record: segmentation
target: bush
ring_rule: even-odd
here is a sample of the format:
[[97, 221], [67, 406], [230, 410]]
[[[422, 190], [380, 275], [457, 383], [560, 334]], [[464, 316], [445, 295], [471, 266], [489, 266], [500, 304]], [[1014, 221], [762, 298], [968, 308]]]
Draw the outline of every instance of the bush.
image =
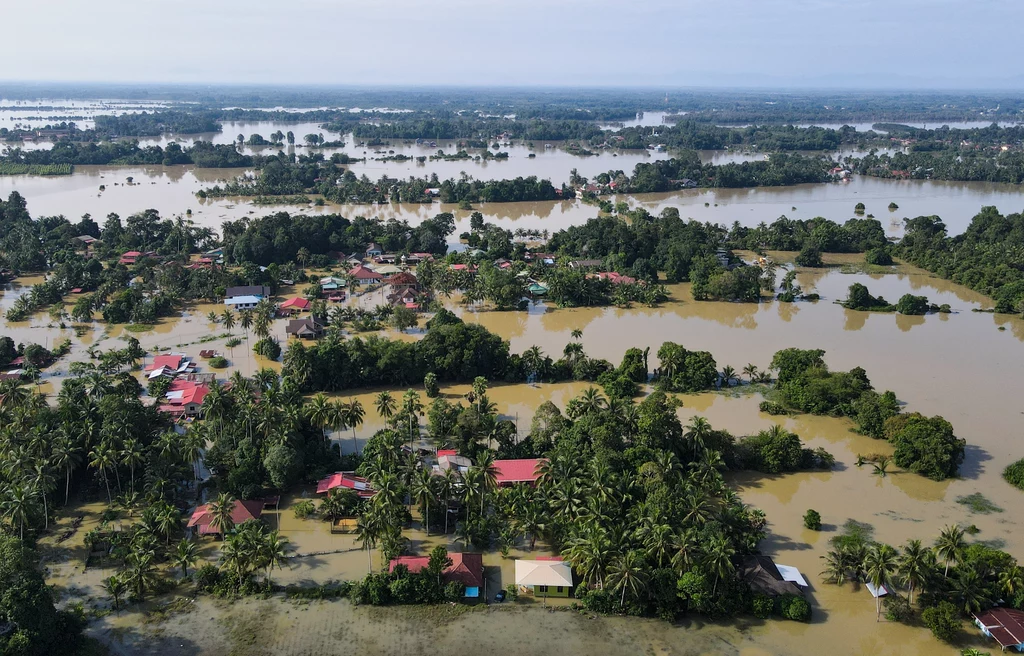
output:
[[779, 599], [780, 614], [785, 618], [795, 621], [808, 622], [811, 615], [811, 610], [810, 606], [806, 600], [799, 596], [791, 594], [784, 594]]
[[957, 476], [965, 455], [965, 440], [956, 437], [949, 422], [938, 416], [928, 418], [918, 413], [911, 413], [894, 416], [885, 421], [885, 436], [895, 447], [893, 458], [896, 465], [935, 480], [941, 480]]
[[444, 588], [444, 597], [445, 601], [453, 603], [461, 602], [465, 594], [465, 584], [458, 581], [449, 581]]
[[614, 602], [612, 596], [605, 590], [594, 589], [587, 592], [582, 599], [584, 608], [591, 611], [601, 613], [612, 613]]
[[893, 622], [908, 623], [913, 617], [914, 612], [907, 598], [901, 595], [895, 594], [889, 594], [883, 600], [883, 606], [885, 610], [886, 619]]
[[783, 415], [788, 413], [787, 409], [783, 405], [770, 401], [762, 401], [759, 406], [759, 411], [772, 415]]
[[762, 619], [768, 619], [774, 613], [775, 601], [770, 597], [763, 594], [755, 594], [752, 599], [752, 612], [755, 617]]
[[961, 630], [961, 620], [956, 608], [951, 602], [943, 601], [935, 607], [925, 609], [921, 615], [922, 621], [932, 632], [935, 637], [945, 642], [953, 642]]
[[281, 347], [278, 341], [271, 337], [267, 337], [256, 342], [253, 347], [253, 352], [271, 360], [277, 360], [281, 354]]
[[198, 590], [205, 592], [211, 592], [218, 583], [220, 579], [220, 571], [215, 565], [208, 563], [198, 568], [193, 574], [193, 579]]
[[888, 250], [880, 247], [868, 250], [865, 254], [865, 260], [868, 264], [884, 266], [893, 265], [893, 260]]
[[802, 249], [795, 259], [795, 263], [799, 266], [803, 267], [820, 268], [824, 266], [821, 256], [821, 252], [816, 248], [811, 246], [807, 246]]
[[1003, 478], [1012, 485], [1020, 489], [1024, 490], [1024, 458], [1023, 458], [1009, 465], [1004, 469]]
[[518, 585], [514, 583], [511, 583], [506, 586], [506, 600], [511, 602], [518, 601], [519, 591]]
[[821, 517], [819, 513], [813, 509], [809, 509], [803, 517], [803, 521], [805, 528], [816, 531], [821, 530]]
[[216, 369], [222, 369], [227, 367], [228, 363], [227, 359], [221, 356], [217, 356], [209, 359], [209, 366]]
[[230, 349], [236, 347], [240, 345], [242, 340], [236, 337], [228, 339], [225, 343], [225, 347]]
[[315, 514], [316, 510], [313, 500], [305, 499], [296, 504], [294, 508], [294, 516], [298, 519], [305, 519]]

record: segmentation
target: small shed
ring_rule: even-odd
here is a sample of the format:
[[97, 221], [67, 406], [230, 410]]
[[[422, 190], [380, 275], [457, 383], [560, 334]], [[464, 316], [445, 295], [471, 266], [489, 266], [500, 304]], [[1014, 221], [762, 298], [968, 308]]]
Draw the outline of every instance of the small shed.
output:
[[536, 595], [559, 597], [569, 597], [573, 589], [573, 582], [571, 569], [569, 565], [560, 559], [554, 559], [546, 560], [538, 559], [536, 560], [517, 560], [515, 564], [515, 582], [521, 588]]

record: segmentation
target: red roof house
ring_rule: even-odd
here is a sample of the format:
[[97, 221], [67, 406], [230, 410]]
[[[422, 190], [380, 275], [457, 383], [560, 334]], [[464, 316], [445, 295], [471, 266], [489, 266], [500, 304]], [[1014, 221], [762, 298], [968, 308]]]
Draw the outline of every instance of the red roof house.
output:
[[595, 274], [597, 278], [608, 280], [613, 284], [617, 285], [620, 284], [634, 284], [638, 281], [632, 277], [623, 275], [616, 272], [602, 272]]
[[355, 475], [350, 472], [336, 472], [319, 481], [317, 488], [317, 493], [321, 494], [326, 493], [333, 489], [341, 487], [354, 490], [362, 498], [371, 498], [375, 493], [370, 484], [366, 479]]
[[177, 371], [181, 366], [183, 358], [179, 355], [157, 355], [154, 358], [152, 363], [146, 367], [145, 371], [153, 371], [165, 367]]
[[1012, 647], [1020, 651], [1024, 641], [1024, 612], [1015, 609], [998, 607], [990, 609], [982, 613], [974, 615], [976, 623], [986, 635], [996, 640], [1004, 651], [1008, 647]]
[[299, 297], [295, 297], [282, 302], [279, 307], [281, 309], [300, 311], [308, 310], [311, 304], [309, 300]]
[[196, 416], [200, 414], [205, 396], [210, 392], [207, 385], [185, 380], [174, 379], [165, 395], [165, 402], [159, 406], [159, 410], [175, 416], [185, 415], [190, 416]]
[[135, 264], [138, 258], [142, 256], [142, 253], [138, 251], [127, 251], [119, 258], [119, 263], [125, 265], [130, 265]]
[[521, 483], [535, 483], [540, 476], [540, 465], [547, 460], [542, 458], [540, 459], [521, 459], [495, 460], [493, 465], [496, 470], [496, 479], [499, 486], [506, 486]]
[[[453, 563], [442, 572], [443, 581], [448, 582], [457, 581], [463, 583], [466, 589], [466, 597], [474, 598], [481, 596], [483, 584], [483, 566], [482, 555], [478, 553], [449, 553], [448, 557]], [[390, 561], [389, 566], [389, 572], [393, 572], [396, 566], [403, 565], [407, 567], [410, 573], [418, 573], [427, 567], [429, 563], [429, 557], [423, 556], [401, 556]]]
[[358, 282], [363, 284], [376, 283], [383, 281], [383, 276], [377, 272], [362, 265], [358, 265], [349, 272]]
[[[252, 500], [248, 501], [236, 500], [231, 515], [231, 519], [235, 525], [239, 525], [247, 521], [260, 519], [264, 506], [264, 500]], [[197, 526], [199, 535], [221, 535], [221, 530], [211, 524], [214, 518], [210, 508], [211, 504], [204, 504], [197, 507], [193, 513], [187, 525], [190, 529]]]
[[453, 449], [439, 449], [436, 453], [438, 458], [446, 456], [457, 456], [457, 450]]

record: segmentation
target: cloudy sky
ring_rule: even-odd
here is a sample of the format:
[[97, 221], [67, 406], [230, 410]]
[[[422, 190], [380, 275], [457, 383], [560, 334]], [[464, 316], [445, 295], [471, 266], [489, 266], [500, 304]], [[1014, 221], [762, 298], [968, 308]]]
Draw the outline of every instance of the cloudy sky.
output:
[[1024, 2], [1018, 0], [541, 0], [106, 0], [9, 0], [2, 9], [3, 35], [0, 39], [0, 80], [57, 81], [345, 84], [647, 86], [802, 86], [1024, 88], [1024, 70], [1016, 33], [1024, 22]]

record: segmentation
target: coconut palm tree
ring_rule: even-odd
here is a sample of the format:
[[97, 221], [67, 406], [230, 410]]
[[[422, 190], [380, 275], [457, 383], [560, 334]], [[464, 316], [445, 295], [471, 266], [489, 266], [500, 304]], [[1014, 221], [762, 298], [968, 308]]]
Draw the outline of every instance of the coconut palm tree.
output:
[[64, 471], [66, 480], [65, 489], [65, 505], [67, 505], [69, 496], [71, 472], [81, 463], [81, 449], [75, 442], [73, 437], [63, 432], [61, 432], [52, 453], [53, 464]]
[[873, 469], [872, 474], [883, 478], [887, 476], [888, 467], [890, 460], [887, 456], [880, 456], [874, 464], [873, 462]]
[[1012, 598], [1018, 594], [1024, 587], [1024, 572], [1021, 567], [1014, 565], [1002, 570], [999, 574], [999, 589], [1006, 598]]
[[940, 536], [936, 541], [934, 549], [937, 556], [943, 560], [945, 565], [944, 574], [944, 578], [948, 578], [948, 572], [950, 563], [959, 562], [962, 557], [965, 546], [964, 534], [964, 530], [957, 525], [947, 526], [940, 532]]
[[863, 565], [866, 576], [878, 592], [875, 597], [876, 605], [876, 621], [880, 619], [881, 601], [881, 587], [890, 585], [893, 574], [897, 571], [898, 559], [896, 550], [886, 544], [875, 544], [868, 551]]
[[239, 324], [246, 334], [246, 339], [248, 342], [248, 331], [253, 325], [253, 312], [247, 308], [239, 311]]
[[355, 541], [361, 545], [361, 547], [367, 551], [368, 561], [368, 573], [372, 573], [372, 550], [376, 545], [381, 535], [380, 525], [373, 516], [368, 513], [364, 513], [358, 520], [355, 530]]
[[584, 348], [582, 344], [578, 342], [572, 342], [564, 346], [563, 355], [570, 369], [574, 369], [579, 362], [585, 358]]
[[107, 473], [108, 470], [115, 466], [114, 455], [110, 447], [103, 443], [99, 443], [89, 454], [89, 466], [99, 470], [103, 479], [105, 485], [108, 498], [108, 505], [112, 505], [112, 500]]
[[752, 384], [754, 381], [758, 373], [758, 369], [753, 363], [749, 363], [742, 369], [742, 373], [748, 377], [748, 382]]
[[732, 387], [732, 380], [736, 379], [737, 376], [734, 368], [730, 366], [725, 366], [722, 370], [721, 375], [723, 384], [728, 387]]
[[953, 583], [954, 596], [960, 609], [966, 614], [979, 613], [982, 607], [992, 604], [987, 594], [987, 583], [981, 573], [974, 567], [958, 567]]
[[820, 556], [825, 562], [825, 568], [821, 573], [826, 582], [830, 582], [838, 585], [843, 583], [846, 579], [848, 570], [848, 566], [845, 555], [842, 551], [836, 550], [831, 550]]
[[578, 340], [582, 339], [583, 333], [581, 329], [576, 328], [571, 331], [570, 335], [572, 340]]
[[4, 515], [9, 518], [11, 524], [19, 526], [19, 538], [24, 541], [24, 529], [35, 508], [35, 499], [31, 489], [24, 485], [14, 485], [8, 487], [4, 497], [3, 507]]
[[353, 430], [353, 453], [357, 453], [357, 444], [356, 427], [362, 425], [365, 413], [361, 402], [356, 399], [350, 399], [347, 403], [343, 404], [343, 422]]
[[616, 555], [615, 551], [607, 532], [596, 523], [592, 523], [582, 532], [574, 538], [570, 540], [563, 552], [565, 557], [588, 585], [596, 585], [603, 590], [605, 577], [610, 563]]
[[44, 529], [48, 529], [48, 510], [47, 495], [55, 489], [55, 483], [48, 467], [46, 466], [45, 461], [42, 462], [36, 461], [33, 467], [29, 478], [33, 492], [42, 500], [44, 517]]
[[915, 591], [921, 587], [927, 579], [927, 575], [930, 569], [929, 561], [935, 560], [932, 552], [923, 547], [921, 541], [916, 539], [912, 539], [907, 542], [899, 558], [897, 572], [901, 581], [909, 588], [909, 600], [912, 605]]
[[386, 422], [394, 415], [396, 408], [396, 403], [393, 396], [388, 391], [383, 391], [378, 394], [375, 400], [375, 407], [378, 415]]
[[155, 567], [153, 562], [154, 554], [150, 550], [139, 553], [134, 553], [129, 556], [129, 568], [125, 571], [126, 583], [132, 590], [134, 597], [139, 600], [143, 599], [147, 589], [153, 586], [156, 581]]
[[437, 495], [435, 483], [435, 478], [429, 470], [425, 469], [419, 469], [418, 474], [414, 477], [410, 491], [414, 500], [420, 505], [421, 512], [424, 518], [424, 525], [427, 536], [430, 534], [429, 511], [431, 504], [437, 502]]
[[732, 560], [735, 550], [724, 535], [718, 534], [710, 539], [704, 551], [703, 563], [705, 568], [714, 575], [715, 581], [713, 588], [713, 595], [717, 590], [717, 584], [724, 578], [732, 574], [734, 567]]
[[713, 429], [710, 423], [705, 417], [699, 416], [695, 416], [685, 428], [684, 438], [691, 443], [694, 459], [696, 459], [698, 449], [705, 448], [706, 439], [711, 435]]
[[615, 558], [610, 565], [608, 577], [612, 592], [620, 592], [620, 607], [624, 607], [624, 602], [627, 591], [636, 599], [643, 591], [647, 585], [646, 574], [648, 568], [643, 556], [639, 551], [629, 550]]
[[219, 530], [222, 536], [226, 537], [229, 532], [234, 528], [235, 524], [232, 516], [235, 506], [236, 500], [229, 493], [221, 493], [216, 500], [210, 503], [209, 508], [209, 512], [212, 517], [210, 525]]
[[145, 461], [145, 455], [142, 446], [138, 440], [134, 438], [130, 438], [123, 443], [120, 455], [122, 465], [127, 465], [130, 470], [130, 489], [134, 492], [135, 469], [137, 465], [142, 465]]
[[483, 517], [484, 507], [484, 500], [486, 496], [493, 493], [498, 488], [497, 479], [498, 471], [494, 464], [495, 459], [493, 451], [485, 451], [479, 458], [477, 463], [470, 469], [479, 472], [480, 495], [481, 507], [481, 518]]
[[266, 534], [260, 549], [261, 553], [261, 561], [265, 563], [267, 582], [272, 585], [272, 580], [271, 576], [273, 568], [282, 569], [288, 558], [286, 551], [287, 539], [280, 536], [277, 530], [273, 530]]
[[188, 568], [192, 566], [196, 561], [198, 556], [198, 549], [196, 544], [186, 538], [182, 538], [177, 544], [173, 557], [173, 562], [175, 566], [181, 568], [183, 578], [188, 577]]
[[229, 334], [235, 325], [235, 319], [233, 314], [229, 308], [226, 308], [221, 315], [221, 321]]
[[305, 404], [304, 409], [307, 418], [313, 426], [319, 428], [322, 432], [322, 436], [325, 442], [327, 441], [327, 430], [334, 421], [335, 410], [330, 400], [324, 393], [320, 392], [315, 395], [310, 401]]
[[419, 415], [423, 408], [419, 393], [412, 389], [408, 389], [404, 394], [402, 400], [402, 408], [403, 414], [407, 417], [410, 442], [410, 448], [413, 449], [414, 436], [418, 435], [419, 421]]
[[580, 397], [580, 409], [585, 414], [593, 412], [598, 412], [607, 407], [607, 400], [595, 387], [588, 387]]

